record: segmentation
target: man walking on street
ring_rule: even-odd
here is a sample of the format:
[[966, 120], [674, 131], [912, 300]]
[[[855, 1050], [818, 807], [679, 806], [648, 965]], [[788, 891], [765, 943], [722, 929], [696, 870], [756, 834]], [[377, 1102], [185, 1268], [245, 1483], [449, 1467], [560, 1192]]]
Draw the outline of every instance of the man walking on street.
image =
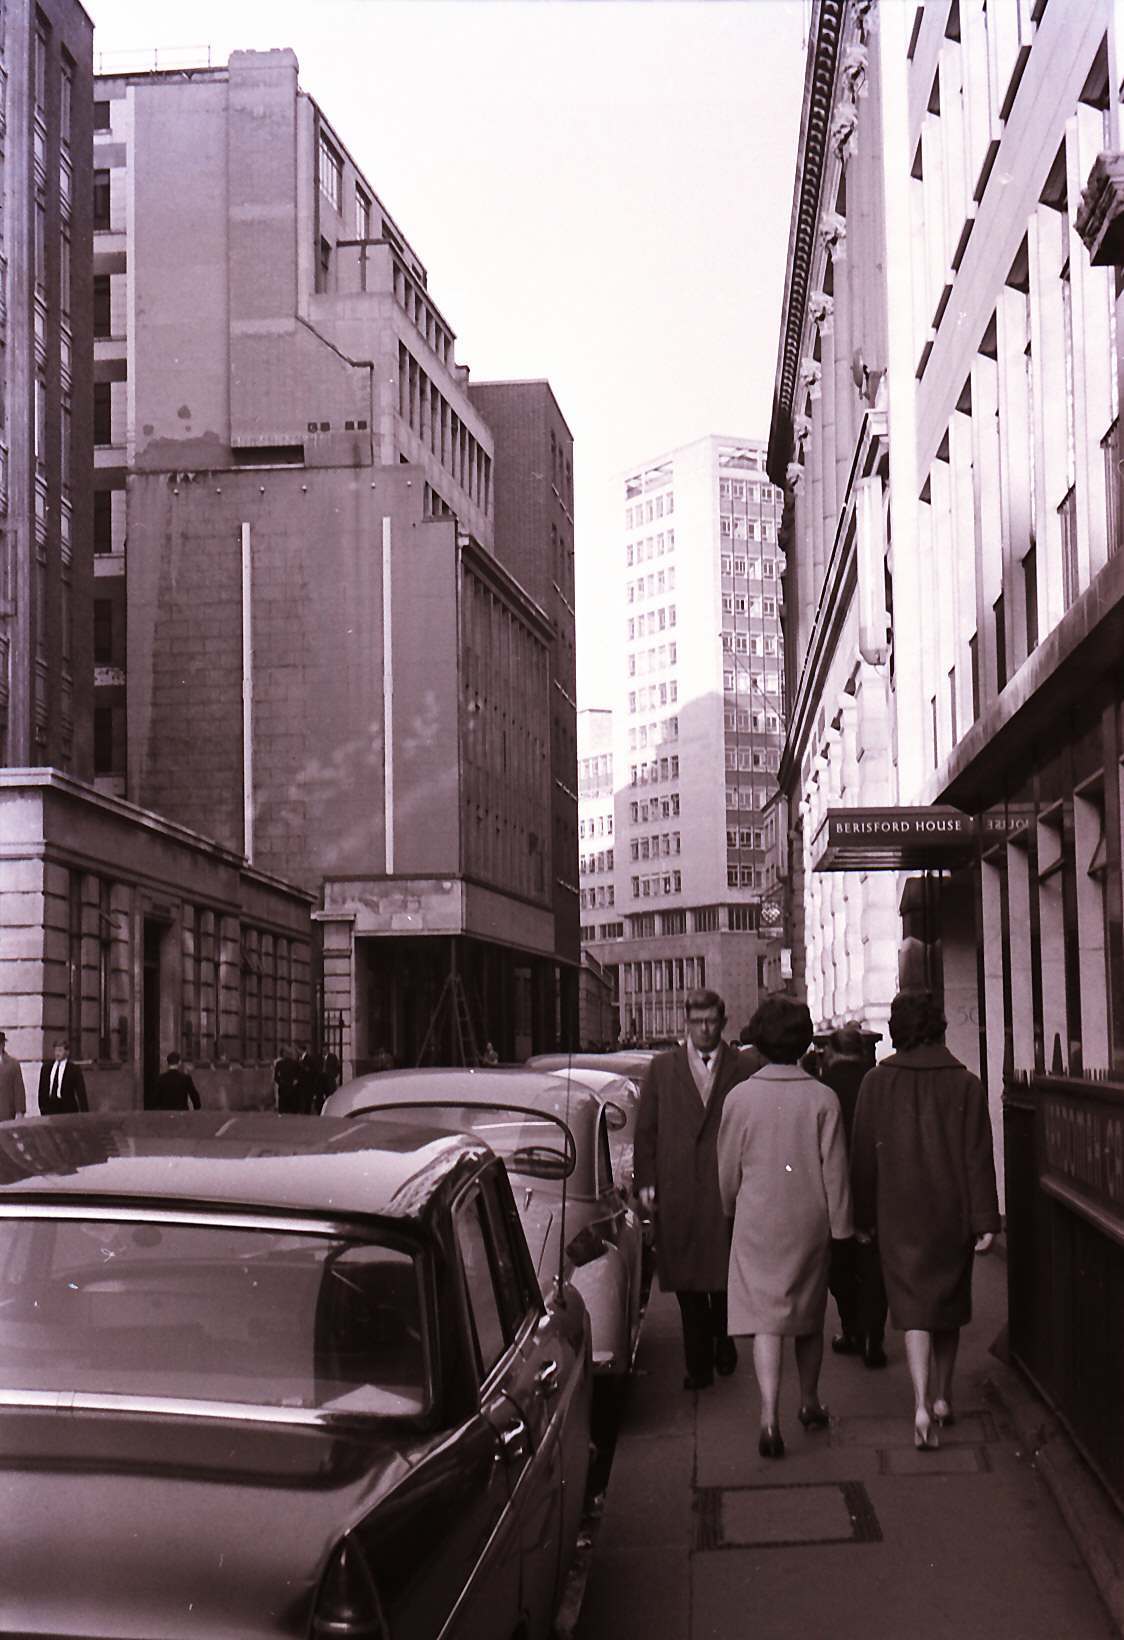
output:
[[201, 1099], [191, 1076], [181, 1068], [181, 1056], [174, 1051], [167, 1054], [167, 1067], [159, 1076], [150, 1106], [152, 1110], [169, 1111], [201, 1108]]
[[0, 1030], [0, 1120], [11, 1120], [26, 1113], [26, 1095], [20, 1062], [6, 1051], [6, 1034]]
[[726, 1327], [726, 1295], [731, 1229], [719, 1195], [716, 1144], [723, 1106], [729, 1090], [756, 1070], [753, 1056], [743, 1054], [721, 1041], [726, 1017], [723, 1000], [712, 990], [695, 990], [686, 998], [686, 1040], [674, 1049], [655, 1055], [643, 1077], [635, 1138], [635, 1178], [642, 1206], [655, 1215], [657, 1270], [662, 1290], [675, 1292], [682, 1318], [686, 1390], [704, 1389], [712, 1385], [715, 1372], [726, 1376], [735, 1370], [738, 1353]]
[[87, 1112], [89, 1107], [82, 1070], [70, 1059], [69, 1044], [64, 1038], [54, 1042], [54, 1059], [43, 1064], [39, 1079], [38, 1096], [39, 1112], [44, 1115], [54, 1115]]

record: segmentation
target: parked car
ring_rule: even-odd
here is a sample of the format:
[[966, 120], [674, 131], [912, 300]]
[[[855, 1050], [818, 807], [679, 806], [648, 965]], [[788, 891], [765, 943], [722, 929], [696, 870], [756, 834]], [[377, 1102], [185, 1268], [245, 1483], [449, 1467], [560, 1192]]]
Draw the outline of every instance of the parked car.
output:
[[[639, 1218], [624, 1199], [615, 1177], [609, 1139], [612, 1107], [587, 1088], [548, 1073], [508, 1067], [486, 1068], [422, 1068], [382, 1072], [359, 1077], [335, 1092], [324, 1108], [333, 1117], [406, 1106], [426, 1106], [428, 1117], [482, 1135], [504, 1160], [544, 1291], [561, 1270], [580, 1292], [590, 1316], [595, 1375], [622, 1379], [631, 1369], [643, 1311], [642, 1231]], [[558, 1142], [535, 1130], [536, 1115], [566, 1124], [575, 1153], [574, 1171], [564, 1182], [552, 1174], [533, 1153]]]
[[610, 1113], [609, 1140], [615, 1176], [624, 1196], [631, 1201], [634, 1197], [633, 1178], [634, 1135], [639, 1105], [639, 1088], [637, 1080], [612, 1070], [582, 1066], [561, 1066], [548, 1073], [590, 1089], [613, 1110], [623, 1112], [623, 1120], [614, 1121]]
[[630, 1077], [639, 1084], [648, 1065], [655, 1054], [655, 1050], [638, 1048], [603, 1051], [555, 1052], [531, 1056], [525, 1063], [529, 1069], [554, 1070], [561, 1068], [578, 1068], [599, 1069]]
[[538, 1283], [505, 1168], [481, 1139], [412, 1121], [207, 1113], [56, 1117], [0, 1126], [0, 1633], [24, 1635], [328, 1640], [547, 1639], [577, 1536], [589, 1455], [592, 1380], [588, 1317], [574, 1289]]

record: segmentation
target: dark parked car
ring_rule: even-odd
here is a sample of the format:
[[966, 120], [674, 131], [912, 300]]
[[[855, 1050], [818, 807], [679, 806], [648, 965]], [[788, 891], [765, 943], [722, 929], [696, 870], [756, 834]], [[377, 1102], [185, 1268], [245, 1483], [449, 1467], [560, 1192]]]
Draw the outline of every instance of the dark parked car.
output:
[[0, 1633], [49, 1636], [349, 1640], [546, 1640], [577, 1535], [588, 1461], [592, 1383], [588, 1315], [572, 1288], [540, 1289], [504, 1167], [480, 1139], [384, 1118], [356, 1120], [205, 1113], [54, 1118], [0, 1126]]

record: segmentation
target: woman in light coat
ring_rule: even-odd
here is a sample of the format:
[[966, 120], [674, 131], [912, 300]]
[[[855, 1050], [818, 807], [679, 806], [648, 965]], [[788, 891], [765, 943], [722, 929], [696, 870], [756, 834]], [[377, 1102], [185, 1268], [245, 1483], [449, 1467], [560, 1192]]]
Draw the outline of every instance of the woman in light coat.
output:
[[718, 1137], [719, 1184], [725, 1210], [734, 1220], [728, 1279], [728, 1325], [731, 1335], [752, 1335], [754, 1365], [761, 1397], [760, 1455], [779, 1459], [785, 1450], [777, 1419], [784, 1337], [793, 1336], [801, 1394], [799, 1417], [804, 1428], [826, 1428], [829, 1416], [818, 1396], [831, 1241], [852, 1236], [846, 1152], [838, 1098], [796, 1064], [812, 1041], [812, 1021], [806, 1005], [778, 995], [762, 1002], [746, 1031], [769, 1063], [728, 1094]]

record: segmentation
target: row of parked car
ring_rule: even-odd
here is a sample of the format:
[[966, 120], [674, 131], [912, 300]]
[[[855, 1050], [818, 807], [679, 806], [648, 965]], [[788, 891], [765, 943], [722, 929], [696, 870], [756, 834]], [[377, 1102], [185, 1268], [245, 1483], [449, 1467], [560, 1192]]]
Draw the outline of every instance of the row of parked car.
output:
[[594, 1396], [626, 1378], [635, 1353], [645, 1292], [644, 1231], [632, 1197], [631, 1148], [643, 1055], [540, 1058], [521, 1068], [391, 1071], [361, 1077], [334, 1092], [319, 1118], [219, 1112], [79, 1115], [0, 1125], [0, 1460], [5, 1506], [0, 1533], [0, 1632], [60, 1637], [303, 1637], [307, 1640], [543, 1640], [549, 1636], [583, 1517]]

